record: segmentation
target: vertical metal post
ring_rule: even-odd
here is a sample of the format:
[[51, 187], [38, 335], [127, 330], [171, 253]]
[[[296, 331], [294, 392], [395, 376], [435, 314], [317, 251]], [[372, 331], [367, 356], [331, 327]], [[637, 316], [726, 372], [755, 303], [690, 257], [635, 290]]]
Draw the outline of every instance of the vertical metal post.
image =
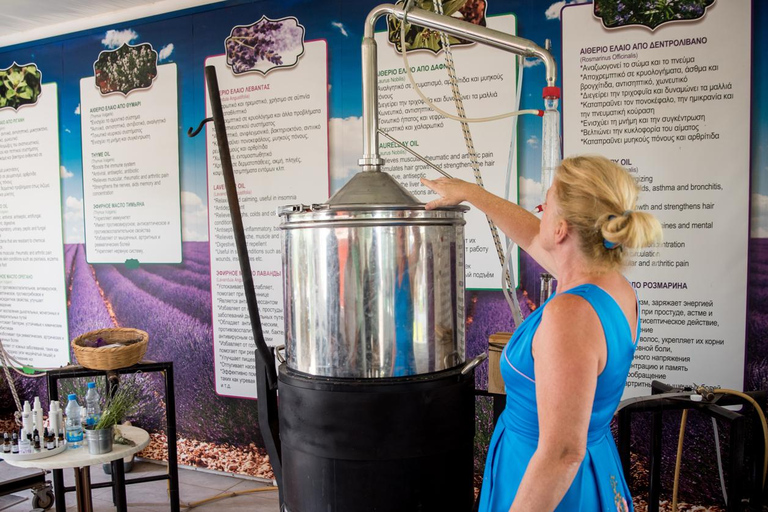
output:
[[168, 459], [169, 491], [170, 504], [172, 512], [180, 512], [179, 491], [178, 464], [176, 423], [175, 395], [173, 367], [172, 363], [168, 363], [168, 368], [163, 372], [164, 378], [166, 404]]
[[652, 427], [650, 449], [649, 493], [648, 504], [648, 512], [659, 512], [659, 502], [661, 491], [661, 462], [662, 458], [661, 454], [662, 446], [662, 414], [660, 410], [652, 413]]
[[[762, 431], [762, 424], [759, 416], [755, 410], [752, 415], [752, 432], [754, 433], [752, 437], [756, 448], [752, 450], [752, 479], [753, 483], [750, 495], [750, 507], [754, 510], [762, 510], [763, 500], [763, 466], [762, 464], [764, 451], [767, 447], [765, 445], [764, 437], [758, 434]], [[761, 404], [760, 399], [757, 403]]]
[[46, 377], [49, 397], [49, 401], [58, 401], [58, 391], [57, 386], [58, 380], [58, 376], [53, 374], [50, 372], [46, 372]]
[[[255, 358], [257, 389], [258, 396], [257, 403], [259, 424], [275, 477], [278, 484], [279, 502], [282, 507], [284, 503], [284, 490], [282, 484], [282, 464], [280, 455], [282, 454], [281, 443], [279, 435], [279, 420], [277, 394], [269, 391], [264, 363], [260, 357], [256, 356]], [[269, 357], [274, 358], [273, 349], [270, 348]]]
[[742, 509], [743, 480], [745, 475], [744, 452], [746, 432], [745, 425], [746, 416], [742, 415], [731, 422], [730, 435], [730, 451], [728, 477], [728, 502], [726, 508], [727, 512], [740, 512]]
[[622, 465], [622, 468], [627, 482], [631, 481], [630, 469], [631, 457], [631, 414], [627, 409], [619, 411], [617, 420], [618, 424], [618, 449]]
[[359, 162], [364, 171], [378, 171], [383, 161], [379, 158], [378, 147], [378, 107], [377, 74], [378, 70], [377, 61], [377, 45], [373, 37], [364, 37], [362, 44], [362, 66], [363, 74], [362, 78], [363, 110], [363, 157]]
[[241, 270], [246, 301], [251, 323], [252, 331], [257, 350], [257, 356], [263, 359], [270, 389], [276, 389], [277, 383], [276, 374], [273, 360], [267, 361], [268, 350], [263, 334], [254, 287], [253, 278], [237, 192], [237, 186], [234, 175], [220, 95], [215, 66], [206, 66], [205, 71], [208, 92], [216, 134], [218, 148], [228, 203], [230, 211], [237, 252]]
[[124, 471], [124, 462], [122, 458], [111, 461], [111, 467], [113, 483], [113, 487], [116, 500], [115, 504], [117, 512], [127, 512], [126, 485]]
[[92, 499], [91, 481], [90, 472], [90, 466], [85, 467], [81, 468], [82, 481], [83, 485], [81, 491], [85, 501], [86, 505], [86, 510], [90, 512], [93, 510]]
[[259, 427], [266, 446], [282, 498], [282, 472], [279, 433], [279, 422], [277, 414], [277, 379], [273, 352], [265, 343], [254, 287], [253, 278], [235, 180], [215, 66], [206, 66], [205, 74], [212, 115], [215, 127], [220, 159], [240, 267], [242, 276], [245, 295], [256, 349], [255, 353]]
[[[111, 480], [111, 485], [112, 497], [113, 505], [117, 506], [118, 502], [118, 489], [115, 483], [115, 479], [113, 476]], [[112, 475], [113, 474], [115, 473], [111, 471]]]
[[[92, 512], [92, 500], [90, 486], [90, 468], [87, 466], [82, 468], [78, 467], [74, 468], [76, 492], [78, 509], [79, 512]], [[122, 459], [120, 461], [122, 465]]]
[[59, 469], [52, 470], [53, 478], [53, 485], [55, 504], [56, 512], [66, 512], [66, 503], [63, 476], [63, 470]]
[[500, 416], [503, 412], [506, 407], [506, 394], [494, 394], [492, 398], [493, 408], [493, 421], [494, 427], [496, 424]]

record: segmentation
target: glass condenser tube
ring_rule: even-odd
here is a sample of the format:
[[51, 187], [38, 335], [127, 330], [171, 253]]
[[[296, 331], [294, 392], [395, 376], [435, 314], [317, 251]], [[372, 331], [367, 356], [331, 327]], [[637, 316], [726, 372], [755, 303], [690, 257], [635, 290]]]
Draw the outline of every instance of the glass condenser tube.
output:
[[[559, 100], [559, 89], [557, 96], [547, 94], [548, 91], [545, 88], [545, 108], [542, 120], [542, 203], [546, 201], [546, 192], [551, 186], [555, 171], [560, 164], [561, 160], [560, 119], [560, 114], [558, 110]], [[548, 87], [547, 89], [557, 89]]]

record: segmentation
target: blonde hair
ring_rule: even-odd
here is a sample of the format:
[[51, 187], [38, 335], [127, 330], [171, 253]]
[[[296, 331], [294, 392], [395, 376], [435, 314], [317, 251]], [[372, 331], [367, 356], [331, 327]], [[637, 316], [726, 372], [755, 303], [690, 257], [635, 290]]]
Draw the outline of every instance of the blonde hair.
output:
[[559, 213], [580, 238], [582, 251], [595, 266], [604, 270], [617, 270], [627, 263], [627, 249], [646, 247], [662, 239], [662, 229], [658, 220], [651, 214], [635, 210], [640, 188], [625, 168], [602, 156], [590, 155], [567, 158], [563, 160], [555, 175], [556, 186], [553, 191], [559, 204]]

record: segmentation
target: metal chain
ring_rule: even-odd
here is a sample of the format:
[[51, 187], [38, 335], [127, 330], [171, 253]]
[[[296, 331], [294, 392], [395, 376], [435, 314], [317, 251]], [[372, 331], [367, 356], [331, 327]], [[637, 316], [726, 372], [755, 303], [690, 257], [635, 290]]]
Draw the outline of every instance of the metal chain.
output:
[[15, 421], [18, 427], [22, 425], [21, 416], [22, 405], [15, 387], [15, 383], [12, 378], [9, 369], [9, 364], [6, 358], [6, 353], [1, 341], [0, 342], [0, 360], [2, 363], [5, 376], [8, 384], [13, 396], [17, 409], [14, 413]]
[[[467, 117], [460, 92], [449, 40], [447, 34], [443, 31], [439, 32], [443, 48], [446, 65], [458, 115], [463, 119]], [[471, 165], [476, 182], [481, 188], [485, 188], [479, 167], [479, 163], [468, 123], [464, 121], [460, 121], [461, 126]], [[497, 228], [491, 218], [486, 215], [487, 220], [499, 260], [503, 270], [508, 289], [514, 290], [514, 288], [510, 274], [504, 263], [505, 261], [504, 250], [501, 243]], [[443, 15], [442, 0], [433, 0], [434, 8], [438, 14]], [[400, 42], [405, 53], [405, 41]]]

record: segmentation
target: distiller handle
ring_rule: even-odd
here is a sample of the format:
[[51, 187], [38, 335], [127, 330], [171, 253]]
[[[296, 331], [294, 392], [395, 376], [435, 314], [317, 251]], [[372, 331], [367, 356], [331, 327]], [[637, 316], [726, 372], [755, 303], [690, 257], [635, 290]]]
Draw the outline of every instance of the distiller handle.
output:
[[466, 375], [486, 359], [487, 359], [488, 355], [486, 352], [480, 354], [465, 364], [461, 371], [461, 375]]

